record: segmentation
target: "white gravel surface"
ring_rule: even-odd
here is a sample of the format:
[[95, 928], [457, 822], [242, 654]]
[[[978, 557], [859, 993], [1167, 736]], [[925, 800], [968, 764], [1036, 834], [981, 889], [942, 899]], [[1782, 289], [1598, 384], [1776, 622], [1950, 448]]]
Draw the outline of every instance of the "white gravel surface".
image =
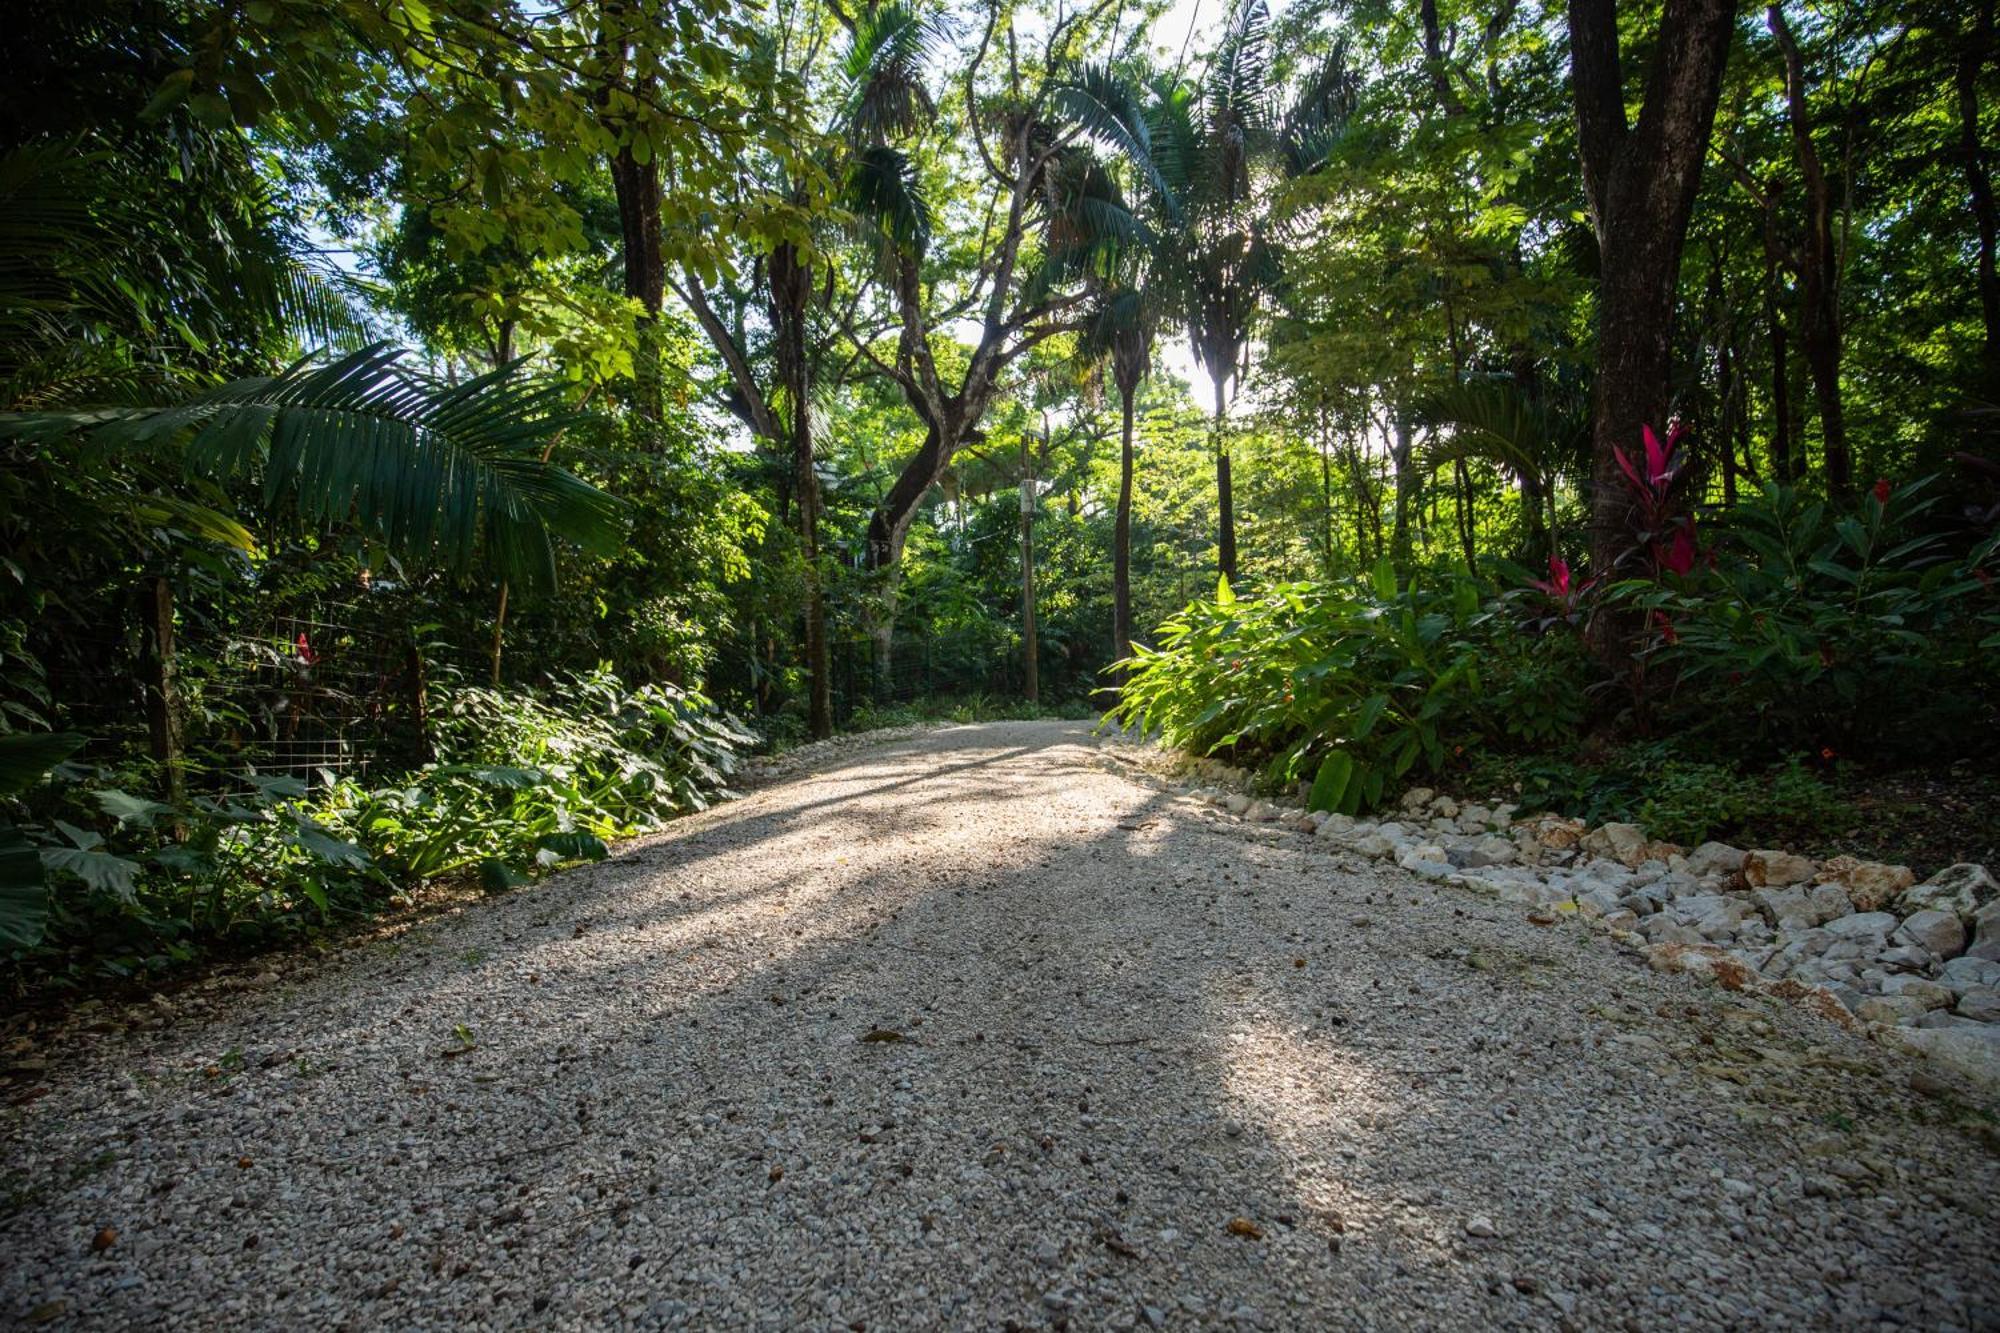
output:
[[5, 1112], [0, 1319], [109, 1327], [1288, 1328], [2000, 1327], [1995, 1124], [1965, 1089], [1795, 1010], [1649, 972], [1570, 924], [1538, 929], [1515, 908], [1347, 857], [1302, 834], [1240, 823], [1164, 786], [1139, 752], [1099, 744], [1083, 724], [1037, 722], [946, 728], [856, 749], [631, 846], [608, 862], [364, 946], [153, 1030], [77, 1035], [48, 1047], [48, 1079]]

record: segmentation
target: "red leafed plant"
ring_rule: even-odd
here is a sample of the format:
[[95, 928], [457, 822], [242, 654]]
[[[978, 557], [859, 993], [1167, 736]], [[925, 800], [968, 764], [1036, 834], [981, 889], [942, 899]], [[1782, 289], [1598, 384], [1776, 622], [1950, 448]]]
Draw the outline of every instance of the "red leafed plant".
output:
[[1675, 423], [1663, 443], [1650, 425], [1643, 427], [1643, 467], [1639, 466], [1620, 448], [1613, 446], [1614, 457], [1624, 476], [1632, 502], [1631, 516], [1637, 542], [1635, 550], [1646, 558], [1656, 579], [1668, 573], [1684, 576], [1692, 571], [1699, 557], [1693, 515], [1679, 511], [1680, 505], [1674, 491], [1690, 460], [1682, 446], [1685, 428]]
[[1529, 623], [1536, 632], [1545, 632], [1561, 622], [1577, 626], [1583, 618], [1587, 599], [1598, 583], [1598, 579], [1576, 580], [1568, 564], [1557, 554], [1549, 558], [1549, 578], [1529, 580], [1528, 587], [1540, 595], [1541, 601], [1537, 614]]

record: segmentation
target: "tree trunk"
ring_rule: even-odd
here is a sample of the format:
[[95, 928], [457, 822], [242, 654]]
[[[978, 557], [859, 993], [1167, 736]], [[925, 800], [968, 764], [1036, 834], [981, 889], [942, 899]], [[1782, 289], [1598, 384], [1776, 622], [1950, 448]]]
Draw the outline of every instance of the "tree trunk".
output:
[[[1665, 428], [1669, 397], [1672, 325], [1681, 252], [1701, 176], [1735, 19], [1735, 0], [1665, 0], [1638, 122], [1628, 125], [1614, 0], [1569, 0], [1570, 44], [1583, 173], [1601, 260], [1598, 318], [1598, 371], [1594, 393], [1591, 523], [1592, 563], [1599, 574], [1609, 573], [1631, 547], [1630, 504], [1612, 449], [1633, 449], [1647, 425]], [[1599, 654], [1622, 666], [1629, 656], [1628, 631], [1599, 616]]]
[[1411, 521], [1413, 512], [1418, 502], [1418, 481], [1413, 459], [1413, 434], [1407, 421], [1399, 417], [1393, 424], [1394, 439], [1391, 445], [1395, 489], [1393, 525], [1390, 543], [1393, 563], [1400, 569], [1407, 570], [1412, 556]]
[[[657, 421], [662, 416], [658, 319], [662, 306], [665, 283], [662, 240], [660, 169], [657, 159], [639, 162], [627, 137], [625, 117], [612, 109], [612, 91], [630, 75], [629, 47], [633, 38], [632, 19], [625, 4], [608, 0], [601, 5], [597, 45], [603, 66], [596, 103], [605, 128], [619, 141], [609, 160], [620, 224], [624, 293], [640, 302], [645, 313], [636, 321], [634, 358], [635, 410], [647, 420]], [[643, 90], [652, 80], [644, 75], [637, 81]]]
[[1960, 120], [1960, 144], [1978, 237], [1977, 279], [1984, 330], [1983, 355], [1991, 381], [2000, 382], [2000, 273], [1996, 273], [1996, 233], [2000, 230], [1980, 119], [1978, 81], [1992, 52], [1995, 23], [1995, 0], [1984, 0], [1971, 24], [1970, 36], [1962, 49], [1955, 78]]
[[1021, 566], [1021, 590], [1023, 657], [1023, 693], [1027, 703], [1039, 703], [1037, 626], [1036, 621], [1033, 534], [1032, 527], [1035, 485], [1028, 445], [1028, 437], [1024, 432], [1021, 445], [1022, 468], [1019, 497], [1019, 531]]
[[1221, 576], [1233, 584], [1237, 576], [1237, 553], [1230, 455], [1226, 426], [1226, 393], [1224, 381], [1219, 376], [1215, 381], [1214, 441], [1218, 500], [1218, 563]]
[[775, 247], [768, 262], [779, 374], [788, 397], [793, 489], [805, 582], [804, 644], [809, 678], [809, 726], [812, 736], [824, 739], [832, 734], [829, 661], [817, 528], [821, 500], [811, 435], [809, 367], [806, 346], [806, 316], [813, 276], [794, 245], [787, 243]]
[[1469, 571], [1476, 576], [1478, 569], [1474, 540], [1476, 517], [1469, 467], [1463, 458], [1455, 461], [1454, 471], [1455, 491], [1455, 514], [1461, 540], [1462, 552]]
[[175, 601], [173, 585], [167, 576], [154, 576], [144, 587], [142, 601], [146, 632], [142, 638], [146, 704], [152, 755], [160, 766], [166, 801], [178, 808], [185, 803], [187, 793], [182, 721], [178, 695], [175, 641]]
[[1119, 485], [1114, 528], [1113, 610], [1114, 614], [1114, 661], [1122, 661], [1131, 655], [1130, 555], [1134, 468], [1134, 394], [1121, 388], [1121, 444]]
[[1332, 442], [1330, 438], [1320, 440], [1317, 450], [1320, 465], [1322, 496], [1322, 538], [1324, 554], [1322, 577], [1332, 579], [1337, 564], [1334, 548], [1333, 491], [1331, 476], [1331, 456]]
[[1788, 118], [1805, 191], [1806, 223], [1800, 256], [1801, 340], [1821, 419], [1823, 464], [1829, 493], [1840, 498], [1851, 492], [1851, 468], [1840, 389], [1841, 323], [1839, 304], [1839, 258], [1834, 241], [1831, 189], [1813, 138], [1800, 51], [1778, 4], [1767, 6], [1767, 24], [1780, 46], [1785, 60]]

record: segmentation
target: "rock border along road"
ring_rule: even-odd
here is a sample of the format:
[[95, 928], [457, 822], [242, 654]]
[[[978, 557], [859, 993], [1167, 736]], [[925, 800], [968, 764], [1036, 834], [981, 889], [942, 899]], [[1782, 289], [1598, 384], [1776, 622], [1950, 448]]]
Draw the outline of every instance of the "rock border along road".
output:
[[1334, 853], [1305, 835], [1238, 823], [1151, 777], [1142, 752], [1100, 743], [1082, 723], [962, 726], [830, 753], [821, 772], [788, 778], [538, 887], [486, 901], [154, 1029], [78, 1035], [54, 1049], [45, 1093], [8, 1109], [1, 1140], [14, 1210], [0, 1225], [0, 1319], [96, 1327], [1325, 1328], [1995, 1327], [2000, 1318], [1995, 1132], [1970, 1091], [1797, 1011], [1647, 971], [1569, 923], [1539, 929], [1502, 904]]

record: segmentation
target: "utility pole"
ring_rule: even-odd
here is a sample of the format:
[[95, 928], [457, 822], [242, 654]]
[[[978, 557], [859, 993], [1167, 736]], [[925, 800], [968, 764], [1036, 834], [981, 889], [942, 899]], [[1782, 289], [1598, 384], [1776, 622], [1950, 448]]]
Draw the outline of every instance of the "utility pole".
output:
[[1024, 673], [1024, 697], [1028, 703], [1038, 703], [1038, 652], [1035, 607], [1034, 564], [1032, 525], [1035, 497], [1035, 488], [1028, 433], [1024, 431], [1021, 440], [1020, 523]]

